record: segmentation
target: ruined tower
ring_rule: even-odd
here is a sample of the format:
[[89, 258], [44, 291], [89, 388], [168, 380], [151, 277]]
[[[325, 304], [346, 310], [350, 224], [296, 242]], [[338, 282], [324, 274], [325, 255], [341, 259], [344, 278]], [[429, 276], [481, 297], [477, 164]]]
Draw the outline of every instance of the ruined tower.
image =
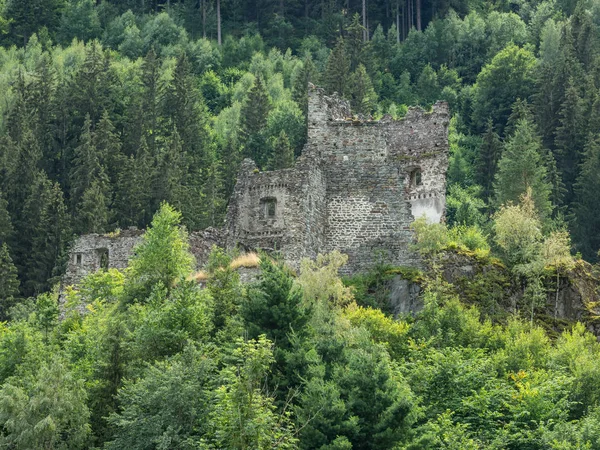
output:
[[261, 173], [250, 160], [244, 160], [227, 215], [227, 246], [240, 245], [249, 248], [266, 248], [279, 250], [289, 262], [296, 263], [303, 257], [310, 257], [336, 249], [350, 256], [346, 272], [365, 271], [382, 258], [394, 264], [404, 265], [414, 263], [414, 254], [408, 249], [413, 236], [409, 226], [415, 218], [425, 215], [430, 222], [440, 222], [444, 217], [446, 175], [448, 160], [448, 108], [446, 103], [436, 103], [430, 113], [418, 108], [411, 108], [403, 119], [397, 121], [385, 116], [381, 121], [361, 120], [352, 117], [348, 103], [334, 96], [326, 96], [320, 88], [309, 86], [308, 140], [302, 155], [291, 169]]

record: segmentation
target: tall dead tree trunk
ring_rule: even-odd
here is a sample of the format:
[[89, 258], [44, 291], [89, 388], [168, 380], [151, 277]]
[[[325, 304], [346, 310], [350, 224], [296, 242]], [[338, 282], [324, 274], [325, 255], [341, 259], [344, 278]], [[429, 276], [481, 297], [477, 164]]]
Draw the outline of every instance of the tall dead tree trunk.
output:
[[217, 0], [217, 35], [218, 45], [220, 46], [222, 45], [221, 24], [221, 17], [220, 0]]
[[206, 39], [206, 0], [201, 0], [202, 4], [202, 22], [203, 38]]
[[398, 2], [396, 5], [396, 29], [397, 41], [399, 44], [400, 40], [400, 8]]
[[416, 16], [417, 30], [420, 31], [421, 31], [421, 0], [416, 0]]
[[362, 0], [362, 9], [363, 29], [363, 41], [366, 42], [368, 41], [367, 20], [366, 9], [366, 0]]

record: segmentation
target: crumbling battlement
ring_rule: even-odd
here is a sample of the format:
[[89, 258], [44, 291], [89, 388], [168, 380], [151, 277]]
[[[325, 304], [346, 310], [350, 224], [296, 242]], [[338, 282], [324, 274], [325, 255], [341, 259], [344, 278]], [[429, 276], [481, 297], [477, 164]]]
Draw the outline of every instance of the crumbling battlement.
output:
[[[392, 264], [409, 265], [417, 263], [416, 256], [408, 249], [413, 237], [410, 225], [416, 218], [425, 215], [430, 222], [438, 222], [444, 219], [446, 176], [448, 161], [448, 105], [438, 101], [430, 112], [411, 107], [403, 119], [395, 120], [388, 116], [378, 121], [354, 117], [347, 102], [334, 95], [328, 96], [319, 88], [309, 85], [308, 140], [302, 154], [291, 169], [261, 172], [249, 158], [243, 161], [228, 208], [225, 226], [222, 230], [211, 229], [190, 234], [191, 248], [200, 266], [204, 263], [213, 244], [229, 248], [238, 247], [248, 250], [263, 249], [280, 252], [290, 264], [297, 266], [301, 259], [337, 249], [350, 257], [344, 270], [349, 273], [366, 271], [383, 258]], [[124, 268], [141, 234], [122, 233], [114, 237], [94, 235], [82, 236], [73, 247], [65, 282], [75, 282], [85, 274], [103, 267]]]

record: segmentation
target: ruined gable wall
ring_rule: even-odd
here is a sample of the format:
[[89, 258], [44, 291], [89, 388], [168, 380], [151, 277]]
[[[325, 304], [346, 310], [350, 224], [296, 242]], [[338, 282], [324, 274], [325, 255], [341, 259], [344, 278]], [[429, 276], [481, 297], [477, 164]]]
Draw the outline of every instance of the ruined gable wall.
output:
[[108, 268], [125, 269], [128, 265], [129, 259], [133, 253], [134, 247], [141, 242], [142, 236], [144, 232], [141, 230], [124, 230], [117, 234], [109, 235], [90, 234], [81, 236], [76, 240], [71, 248], [66, 272], [63, 278], [63, 284], [68, 285], [76, 284], [84, 277], [100, 269], [104, 253], [107, 258], [106, 262]]

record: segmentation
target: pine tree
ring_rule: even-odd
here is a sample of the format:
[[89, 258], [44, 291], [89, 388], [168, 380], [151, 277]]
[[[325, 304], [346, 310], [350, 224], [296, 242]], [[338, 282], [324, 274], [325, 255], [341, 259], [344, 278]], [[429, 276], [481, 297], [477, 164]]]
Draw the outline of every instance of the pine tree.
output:
[[600, 135], [595, 134], [590, 136], [586, 145], [584, 158], [575, 188], [574, 215], [574, 240], [578, 248], [586, 259], [597, 260], [597, 253], [600, 247], [600, 197], [598, 194], [600, 191], [600, 163]]
[[482, 187], [482, 198], [489, 200], [493, 195], [493, 181], [495, 177], [498, 164], [502, 151], [502, 144], [498, 135], [494, 130], [494, 125], [491, 119], [487, 123], [486, 133], [483, 136], [483, 140], [477, 156], [477, 169], [476, 173], [477, 181]]
[[10, 256], [7, 244], [5, 242], [0, 244], [0, 320], [7, 320], [9, 308], [13, 305], [15, 300], [19, 294], [19, 285], [20, 285], [17, 274], [17, 270]]
[[547, 170], [544, 164], [540, 138], [536, 133], [535, 126], [526, 119], [522, 119], [517, 125], [513, 135], [505, 143], [504, 150], [498, 165], [498, 169], [494, 186], [497, 205], [503, 205], [509, 202], [517, 203], [522, 195], [526, 193], [528, 188], [531, 188], [536, 209], [542, 217], [546, 218], [550, 215], [552, 208], [549, 198], [551, 187], [547, 180]]
[[357, 69], [352, 75], [348, 89], [348, 95], [351, 100], [351, 105], [353, 112], [364, 115], [369, 115], [375, 108], [377, 101], [377, 96], [375, 92], [370, 78], [364, 66], [360, 64]]
[[269, 112], [271, 108], [269, 97], [261, 78], [257, 76], [247, 98], [242, 106], [240, 117], [240, 126], [241, 138], [244, 148], [244, 156], [251, 158], [255, 161], [258, 167], [264, 167], [267, 161], [268, 155], [266, 149], [266, 140], [264, 132]]
[[272, 142], [271, 144], [273, 149], [269, 165], [270, 170], [277, 170], [291, 168], [294, 162], [294, 153], [286, 133], [282, 130], [277, 138], [272, 138]]
[[565, 94], [565, 98], [562, 104], [559, 112], [560, 120], [560, 125], [556, 131], [555, 143], [557, 151], [556, 159], [562, 173], [562, 177], [567, 191], [565, 201], [569, 204], [573, 197], [573, 186], [576, 180], [579, 165], [582, 158], [585, 135], [582, 102], [573, 79], [571, 79]]
[[325, 72], [323, 76], [323, 81], [325, 89], [329, 94], [336, 92], [341, 96], [346, 96], [347, 84], [350, 73], [350, 61], [346, 51], [346, 46], [344, 40], [340, 37], [337, 42], [335, 47], [331, 52], [329, 56]]

